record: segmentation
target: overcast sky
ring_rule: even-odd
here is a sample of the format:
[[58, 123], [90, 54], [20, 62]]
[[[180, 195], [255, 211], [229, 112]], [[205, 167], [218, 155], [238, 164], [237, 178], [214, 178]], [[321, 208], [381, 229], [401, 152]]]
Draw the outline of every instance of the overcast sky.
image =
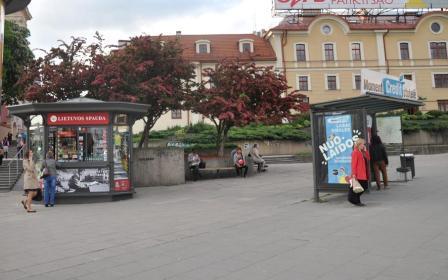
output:
[[40, 48], [45, 49], [56, 46], [58, 39], [69, 40], [70, 36], [92, 38], [96, 30], [103, 34], [108, 44], [116, 44], [119, 39], [126, 39], [130, 37], [143, 34], [152, 35], [173, 35], [178, 29], [184, 34], [214, 34], [237, 33], [251, 33], [255, 30], [268, 29], [278, 23], [279, 19], [272, 16], [271, 9], [271, 0], [129, 0], [125, 1], [121, 0], [32, 0], [29, 9], [33, 19], [27, 23], [31, 33], [30, 41], [32, 49]]

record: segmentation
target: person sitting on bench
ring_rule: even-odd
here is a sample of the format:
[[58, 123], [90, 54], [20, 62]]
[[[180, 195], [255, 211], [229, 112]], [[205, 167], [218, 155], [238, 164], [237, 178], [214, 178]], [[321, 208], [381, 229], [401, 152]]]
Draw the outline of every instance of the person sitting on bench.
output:
[[188, 164], [193, 176], [193, 180], [196, 181], [200, 176], [199, 169], [201, 162], [201, 160], [196, 150], [193, 150], [188, 156]]
[[[236, 152], [233, 159], [236, 172], [238, 176], [244, 175], [242, 176], [246, 177], [248, 171], [248, 167], [246, 163], [246, 160], [243, 154], [242, 155], [242, 150], [241, 148], [237, 148]], [[244, 169], [244, 171], [242, 174], [242, 169]]]
[[262, 157], [259, 152], [258, 145], [259, 144], [255, 143], [252, 148], [250, 153], [252, 158], [253, 158], [254, 163], [258, 164], [257, 165], [257, 172], [266, 171], [265, 167], [265, 161]]

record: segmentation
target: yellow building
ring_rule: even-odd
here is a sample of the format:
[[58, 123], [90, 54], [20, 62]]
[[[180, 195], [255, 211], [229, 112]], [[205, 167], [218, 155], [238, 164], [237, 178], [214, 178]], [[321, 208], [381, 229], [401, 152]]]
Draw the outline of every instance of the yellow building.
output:
[[315, 103], [360, 95], [360, 69], [365, 68], [411, 79], [416, 82], [418, 96], [422, 98], [426, 104], [421, 110], [438, 109], [448, 111], [448, 11], [437, 11], [424, 14], [408, 14], [388, 16], [347, 16], [324, 14], [285, 18], [278, 26], [271, 29], [266, 36], [272, 45], [277, 57], [276, 67], [286, 74], [289, 85], [307, 95], [311, 103]]

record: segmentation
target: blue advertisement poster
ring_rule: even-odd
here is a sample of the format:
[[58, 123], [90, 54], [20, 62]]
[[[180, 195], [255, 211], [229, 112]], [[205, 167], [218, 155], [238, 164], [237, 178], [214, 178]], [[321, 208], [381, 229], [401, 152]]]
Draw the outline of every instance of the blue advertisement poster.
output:
[[321, 151], [328, 167], [328, 183], [337, 184], [347, 184], [346, 177], [351, 174], [351, 156], [353, 144], [352, 129], [352, 122], [351, 115], [337, 115], [333, 116], [325, 116], [326, 136], [326, 143], [320, 146]]

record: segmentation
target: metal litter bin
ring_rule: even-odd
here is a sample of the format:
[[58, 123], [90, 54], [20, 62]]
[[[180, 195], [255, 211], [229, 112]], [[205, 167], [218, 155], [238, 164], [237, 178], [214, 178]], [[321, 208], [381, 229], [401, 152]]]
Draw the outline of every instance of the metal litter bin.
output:
[[400, 157], [401, 167], [410, 167], [411, 169], [412, 174], [412, 178], [416, 177], [415, 176], [415, 166], [414, 155], [410, 153], [405, 153], [407, 154], [400, 154]]

